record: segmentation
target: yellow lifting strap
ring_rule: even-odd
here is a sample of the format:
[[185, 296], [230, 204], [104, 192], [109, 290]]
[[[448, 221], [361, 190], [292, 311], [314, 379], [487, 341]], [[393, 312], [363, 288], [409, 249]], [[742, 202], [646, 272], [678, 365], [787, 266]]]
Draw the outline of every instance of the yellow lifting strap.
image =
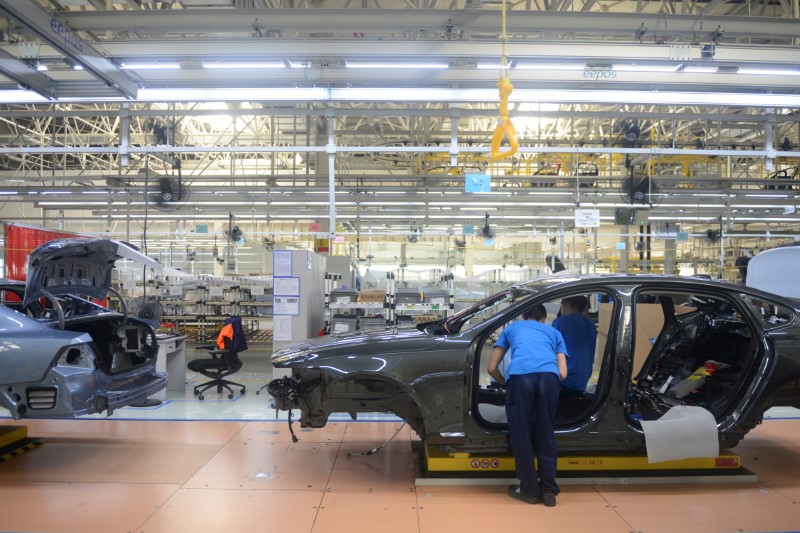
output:
[[[501, 72], [501, 77], [497, 84], [500, 96], [499, 110], [500, 114], [500, 121], [493, 132], [492, 141], [492, 159], [497, 160], [503, 159], [512, 156], [517, 150], [519, 145], [515, 129], [510, 119], [509, 114], [508, 100], [510, 95], [513, 90], [513, 86], [508, 76], [508, 69], [506, 43], [507, 43], [506, 22], [506, 0], [503, 0], [502, 7], [502, 29], [500, 38], [502, 43]], [[503, 152], [499, 152], [504, 138], [508, 138], [509, 149]]]

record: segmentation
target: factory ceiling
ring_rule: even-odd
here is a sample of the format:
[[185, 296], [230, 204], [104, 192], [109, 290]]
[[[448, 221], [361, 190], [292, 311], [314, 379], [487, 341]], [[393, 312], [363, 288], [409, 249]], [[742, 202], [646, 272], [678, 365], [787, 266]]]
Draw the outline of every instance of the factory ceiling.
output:
[[[619, 224], [620, 209], [646, 210], [649, 222], [725, 229], [732, 233], [797, 231], [796, 188], [779, 179], [796, 176], [800, 150], [800, 44], [797, 0], [765, 2], [711, 0], [707, 2], [556, 0], [507, 2], [507, 65], [501, 67], [502, 3], [493, 1], [211, 0], [148, 2], [133, 0], [0, 0], [0, 182], [1, 218], [91, 233], [131, 233], [152, 222], [155, 235], [205, 221], [225, 227], [232, 215], [251, 232], [267, 236], [318, 233], [369, 233], [405, 236], [411, 226], [432, 235], [458, 233], [464, 225], [481, 227], [488, 214], [501, 237], [575, 226], [576, 210], [598, 210], [602, 226]], [[497, 81], [504, 73], [515, 86], [508, 102], [521, 147], [513, 157], [497, 160], [490, 155], [493, 130], [499, 121]], [[468, 174], [491, 174], [490, 191], [467, 191]]]

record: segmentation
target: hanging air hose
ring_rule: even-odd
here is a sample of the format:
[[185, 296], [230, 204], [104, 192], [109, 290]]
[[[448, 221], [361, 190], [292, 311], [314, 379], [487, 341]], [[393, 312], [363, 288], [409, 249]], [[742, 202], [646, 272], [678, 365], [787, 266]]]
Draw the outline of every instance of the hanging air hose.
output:
[[[499, 110], [500, 114], [500, 121], [493, 132], [492, 141], [492, 159], [499, 160], [512, 156], [517, 150], [519, 145], [515, 129], [510, 119], [509, 114], [508, 100], [510, 95], [513, 90], [513, 86], [508, 76], [507, 45], [506, 18], [506, 0], [503, 0], [502, 7], [502, 29], [500, 38], [502, 46], [501, 63], [501, 77], [497, 84], [499, 90], [500, 96]], [[501, 145], [504, 137], [508, 139], [509, 149], [503, 152], [500, 152]]]

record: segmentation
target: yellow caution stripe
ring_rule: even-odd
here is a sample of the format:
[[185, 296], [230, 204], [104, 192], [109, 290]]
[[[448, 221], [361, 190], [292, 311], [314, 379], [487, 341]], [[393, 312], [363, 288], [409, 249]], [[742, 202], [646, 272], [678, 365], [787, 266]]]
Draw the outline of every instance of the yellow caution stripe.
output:
[[[557, 471], [632, 471], [697, 470], [727, 470], [741, 468], [740, 455], [723, 454], [715, 458], [695, 458], [649, 463], [647, 456], [638, 455], [582, 456], [569, 456], [559, 457], [557, 463]], [[476, 455], [465, 453], [449, 453], [427, 446], [427, 466], [429, 472], [515, 472], [515, 462], [513, 456], [505, 455]]]
[[43, 440], [39, 438], [28, 438], [23, 441], [8, 447], [0, 452], [0, 463], [7, 461], [39, 446], [43, 444]]

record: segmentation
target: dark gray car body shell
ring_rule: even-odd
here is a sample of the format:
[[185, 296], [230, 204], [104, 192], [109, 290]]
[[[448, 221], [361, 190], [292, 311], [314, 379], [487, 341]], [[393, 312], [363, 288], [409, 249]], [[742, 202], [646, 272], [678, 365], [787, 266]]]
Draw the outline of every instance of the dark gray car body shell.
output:
[[[644, 437], [640, 425], [632, 422], [626, 411], [631, 378], [634, 315], [631, 304], [639, 290], [686, 290], [726, 296], [735, 300], [743, 293], [774, 301], [794, 310], [792, 319], [782, 327], [765, 331], [744, 304], [740, 309], [745, 319], [759, 335], [750, 377], [738, 389], [735, 403], [717, 420], [721, 445], [733, 446], [755, 425], [761, 421], [764, 410], [773, 405], [800, 406], [800, 325], [797, 302], [743, 286], [705, 279], [649, 275], [609, 275], [574, 278], [548, 278], [510, 289], [519, 293], [517, 301], [504, 311], [475, 326], [451, 335], [434, 335], [419, 331], [316, 338], [276, 352], [273, 357], [274, 367], [291, 368], [295, 379], [305, 383], [319, 382], [317, 386], [308, 388], [294, 405], [277, 405], [282, 408], [300, 408], [303, 426], [322, 427], [331, 412], [358, 412], [377, 405], [377, 410], [396, 413], [407, 421], [427, 443], [465, 451], [500, 451], [508, 449], [506, 432], [483, 424], [473, 415], [476, 372], [474, 365], [476, 349], [491, 331], [535, 302], [551, 301], [566, 293], [585, 292], [601, 289], [612, 294], [615, 302], [606, 352], [604, 387], [598, 389], [594, 406], [584, 417], [556, 426], [560, 451], [603, 450], [631, 450], [644, 448]], [[385, 399], [355, 386], [360, 380], [379, 394], [381, 381], [387, 383]]]

